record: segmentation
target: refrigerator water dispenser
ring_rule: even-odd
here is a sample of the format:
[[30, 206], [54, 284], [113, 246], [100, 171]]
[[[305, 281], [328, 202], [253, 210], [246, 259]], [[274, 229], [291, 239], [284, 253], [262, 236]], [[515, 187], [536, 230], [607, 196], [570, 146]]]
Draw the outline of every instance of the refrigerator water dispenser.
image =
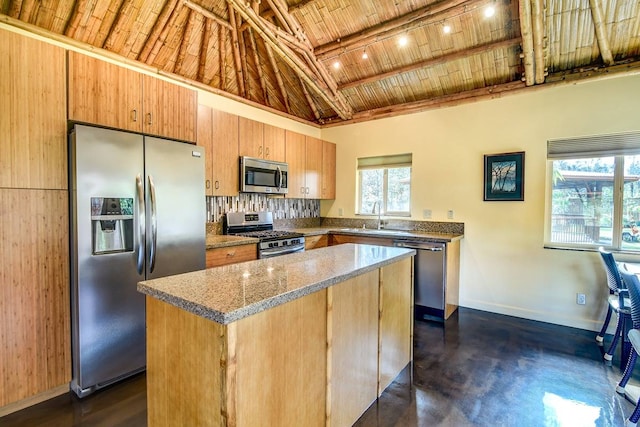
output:
[[117, 198], [95, 197], [91, 198], [92, 244], [92, 255], [98, 255], [133, 251], [133, 198]]

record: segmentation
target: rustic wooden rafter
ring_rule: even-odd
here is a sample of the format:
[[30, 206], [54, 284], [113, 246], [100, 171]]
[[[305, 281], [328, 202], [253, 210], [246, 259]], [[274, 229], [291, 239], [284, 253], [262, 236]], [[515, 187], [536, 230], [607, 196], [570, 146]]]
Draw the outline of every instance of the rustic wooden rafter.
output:
[[225, 27], [219, 26], [218, 39], [219, 37], [219, 51], [220, 73], [220, 89], [227, 92], [226, 75], [226, 33]]
[[279, 69], [276, 62], [275, 57], [271, 48], [270, 45], [265, 42], [265, 46], [270, 63], [273, 71], [276, 77], [276, 80], [282, 97], [284, 102], [285, 107], [289, 112], [289, 105], [288, 94], [285, 86]]
[[[243, 37], [245, 36], [241, 33], [238, 33], [239, 45], [239, 51], [241, 62], [242, 71], [242, 75], [244, 79], [243, 85], [245, 89], [245, 97], [250, 98], [252, 92], [250, 85], [249, 72], [247, 63], [248, 59], [246, 50], [247, 50]], [[238, 16], [236, 16], [236, 21], [239, 25], [242, 19]], [[234, 15], [237, 12], [233, 11]]]
[[190, 0], [182, 0], [183, 4], [193, 10], [201, 14], [207, 18], [212, 20], [232, 31], [232, 26], [230, 22], [208, 10]]
[[208, 49], [209, 41], [211, 34], [212, 21], [208, 19], [205, 19], [203, 31], [202, 31], [200, 40], [199, 59], [198, 70], [196, 79], [199, 81], [203, 81], [205, 72], [206, 65], [208, 54]]
[[519, 0], [519, 8], [520, 24], [522, 39], [522, 51], [524, 67], [524, 80], [527, 86], [535, 85], [534, 51], [533, 42], [532, 25], [531, 2], [530, 0]]
[[240, 14], [265, 41], [294, 71], [301, 78], [330, 105], [339, 116], [345, 120], [352, 116], [351, 108], [341, 94], [337, 93], [333, 94], [331, 90], [321, 78], [314, 73], [305, 62], [289, 47], [278, 42], [276, 35], [263, 23], [266, 22], [241, 0], [228, 0]]
[[513, 46], [519, 44], [523, 40], [519, 37], [486, 44], [467, 49], [418, 62], [401, 67], [395, 68], [391, 70], [354, 81], [344, 83], [338, 86], [338, 90], [343, 90], [391, 77], [394, 77], [400, 74], [425, 68], [443, 64], [471, 56]]
[[246, 90], [244, 82], [244, 76], [242, 62], [240, 53], [238, 31], [237, 23], [234, 9], [231, 3], [229, 1], [227, 4], [228, 6], [230, 22], [232, 27], [231, 32], [233, 51], [235, 66], [236, 73], [240, 94], [242, 97], [246, 97]]
[[596, 37], [603, 62], [607, 65], [613, 65], [614, 61], [605, 27], [602, 8], [602, 0], [589, 0], [591, 13], [595, 29]]
[[298, 3], [288, 8], [289, 13], [295, 12], [294, 11], [304, 7], [313, 2], [315, 0], [303, 0]]
[[431, 4], [425, 7], [388, 21], [384, 22], [362, 31], [344, 37], [338, 40], [315, 48], [314, 52], [317, 59], [323, 61], [343, 53], [362, 48], [370, 44], [430, 23], [441, 21], [449, 17], [473, 10], [494, 0], [447, 0]]
[[249, 29], [249, 33], [248, 35], [256, 66], [260, 84], [261, 89], [265, 103], [268, 105], [268, 93], [267, 89], [266, 80], [263, 70], [264, 65], [262, 63], [258, 51], [257, 42], [256, 44], [255, 36], [252, 29]]
[[136, 60], [146, 63], [152, 50], [160, 36], [166, 27], [168, 23], [176, 13], [176, 7], [179, 0], [170, 0], [164, 5], [160, 14], [153, 27], [153, 29], [148, 36], [143, 48], [137, 56]]
[[184, 60], [186, 53], [188, 49], [188, 46], [194, 26], [192, 20], [194, 20], [194, 11], [190, 10], [187, 20], [187, 24], [184, 29], [180, 44], [178, 49], [178, 53], [177, 58], [174, 64], [173, 71], [175, 74], [181, 74], [176, 71], [179, 70]]
[[542, 3], [542, 0], [531, 0], [532, 12], [533, 47], [534, 51], [535, 69], [535, 84], [541, 84], [545, 82], [546, 70], [544, 44], [544, 11]]
[[314, 101], [309, 92], [303, 80], [299, 79], [300, 80], [300, 84], [305, 97], [313, 113], [316, 120], [316, 121], [321, 122], [321, 116], [316, 106]]

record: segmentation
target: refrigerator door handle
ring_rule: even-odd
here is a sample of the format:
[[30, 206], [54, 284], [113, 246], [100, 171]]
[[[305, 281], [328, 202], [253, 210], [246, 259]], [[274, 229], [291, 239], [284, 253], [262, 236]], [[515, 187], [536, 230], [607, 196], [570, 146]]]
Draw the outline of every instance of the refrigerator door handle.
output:
[[157, 244], [157, 224], [156, 205], [156, 201], [155, 186], [153, 181], [153, 177], [149, 174], [148, 178], [150, 190], [151, 212], [151, 244], [149, 260], [150, 262], [150, 268], [149, 272], [152, 273], [155, 267]]
[[145, 208], [144, 203], [144, 193], [141, 175], [139, 173], [136, 177], [136, 184], [138, 199], [138, 238], [137, 259], [136, 266], [138, 274], [143, 274], [144, 262], [144, 255], [143, 244], [145, 237], [145, 229], [144, 212]]

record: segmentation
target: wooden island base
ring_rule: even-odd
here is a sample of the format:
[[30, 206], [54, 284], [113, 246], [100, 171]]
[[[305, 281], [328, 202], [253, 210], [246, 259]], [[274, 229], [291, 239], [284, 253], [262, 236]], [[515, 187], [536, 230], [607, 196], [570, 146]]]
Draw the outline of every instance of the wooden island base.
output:
[[351, 426], [412, 359], [413, 301], [412, 257], [408, 257], [329, 287], [225, 325], [198, 316], [147, 295], [147, 377], [148, 421], [150, 427], [185, 425], [212, 426], [246, 426], [267, 425], [290, 426]]

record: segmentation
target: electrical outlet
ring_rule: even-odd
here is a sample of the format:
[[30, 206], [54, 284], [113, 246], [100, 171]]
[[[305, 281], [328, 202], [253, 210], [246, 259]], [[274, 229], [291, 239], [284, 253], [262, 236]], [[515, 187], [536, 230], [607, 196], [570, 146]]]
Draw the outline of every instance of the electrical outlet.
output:
[[576, 296], [576, 303], [579, 305], [585, 305], [586, 303], [586, 295], [582, 293], [577, 293]]
[[338, 214], [339, 216], [343, 216], [343, 208], [339, 208], [338, 210]]
[[424, 209], [423, 212], [423, 218], [426, 219], [430, 219], [432, 216], [432, 210], [430, 209]]
[[452, 210], [448, 210], [447, 214], [447, 218], [449, 219], [453, 219], [454, 217], [454, 211]]

